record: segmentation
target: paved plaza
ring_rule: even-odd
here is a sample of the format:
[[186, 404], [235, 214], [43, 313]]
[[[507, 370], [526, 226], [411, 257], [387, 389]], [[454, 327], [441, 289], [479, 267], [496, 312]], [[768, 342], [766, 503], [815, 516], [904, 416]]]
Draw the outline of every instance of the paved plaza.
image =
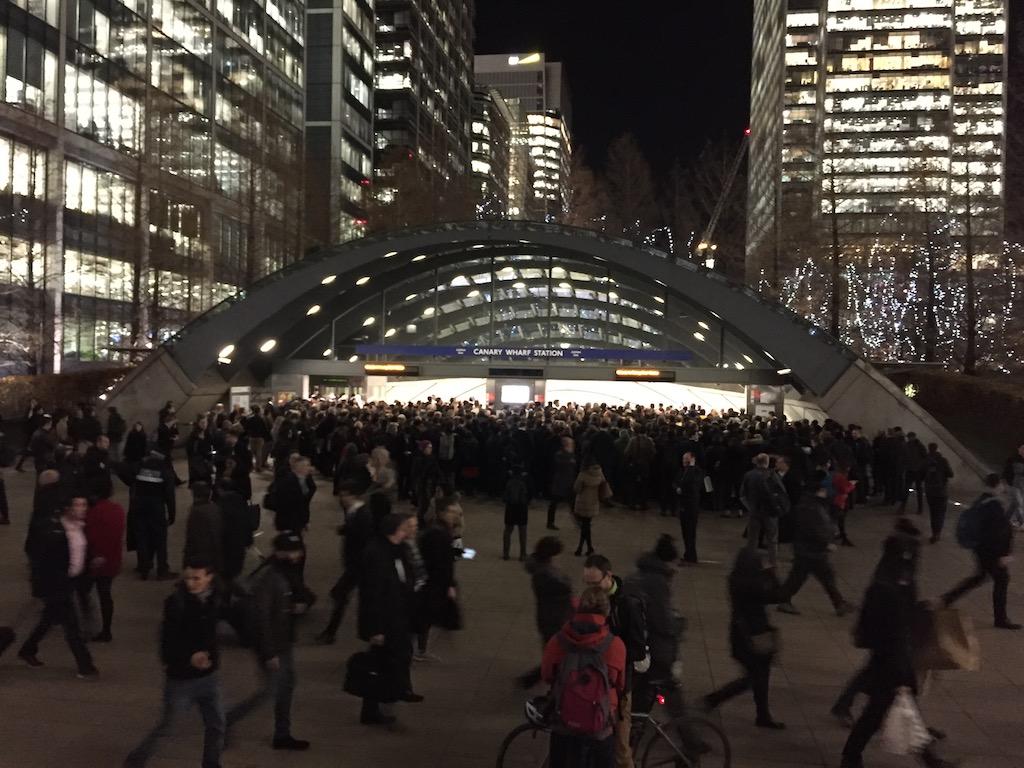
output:
[[[414, 684], [427, 701], [399, 707], [400, 726], [390, 732], [358, 724], [359, 702], [341, 691], [344, 661], [356, 649], [354, 604], [346, 617], [336, 646], [320, 647], [311, 639], [323, 626], [329, 606], [328, 590], [338, 572], [337, 506], [326, 481], [319, 480], [309, 538], [308, 581], [321, 599], [299, 629], [299, 681], [293, 715], [295, 736], [314, 742], [308, 754], [285, 754], [270, 750], [271, 714], [268, 708], [240, 724], [232, 735], [223, 768], [410, 766], [421, 768], [480, 768], [493, 765], [500, 738], [521, 720], [523, 693], [514, 688], [512, 678], [539, 660], [529, 579], [518, 562], [499, 559], [501, 508], [493, 502], [466, 502], [467, 545], [478, 549], [478, 559], [457, 566], [466, 615], [464, 632], [436, 635], [431, 648], [443, 662], [413, 667]], [[92, 646], [101, 675], [97, 681], [79, 681], [58, 629], [41, 646], [42, 669], [29, 669], [9, 650], [0, 663], [0, 768], [115, 768], [158, 715], [161, 681], [156, 642], [161, 603], [171, 584], [139, 581], [133, 575], [134, 555], [128, 555], [123, 576], [115, 582], [114, 644]], [[736, 768], [795, 768], [836, 765], [846, 732], [828, 716], [828, 706], [862, 658], [848, 637], [853, 617], [835, 618], [821, 589], [812, 581], [796, 599], [803, 616], [777, 615], [785, 647], [772, 679], [773, 712], [790, 727], [783, 733], [769, 733], [753, 728], [753, 703], [747, 695], [725, 705], [720, 716], [733, 745]], [[984, 660], [981, 672], [939, 674], [923, 699], [927, 722], [950, 733], [944, 753], [963, 758], [967, 768], [1022, 768], [1024, 758], [1024, 634], [992, 630], [988, 586], [968, 597], [962, 604], [976, 619]], [[690, 620], [682, 654], [688, 693], [695, 697], [734, 677], [738, 671], [728, 652], [725, 577], [744, 524], [706, 514], [700, 523], [701, 566], [680, 571], [674, 582], [675, 607]], [[22, 637], [37, 614], [30, 601], [23, 546], [33, 474], [5, 471], [14, 524], [0, 530], [0, 620], [17, 622]], [[613, 510], [597, 519], [593, 540], [623, 574], [631, 571], [634, 557], [664, 530], [678, 534], [677, 526], [656, 514]], [[850, 599], [859, 601], [893, 516], [890, 511], [868, 506], [851, 513], [851, 535], [857, 546], [835, 554], [841, 589]], [[949, 536], [947, 542], [926, 547], [921, 579], [923, 596], [935, 595], [969, 572], [972, 559]], [[199, 713], [191, 713], [151, 765], [155, 768], [190, 768], [199, 764]], [[222, 659], [227, 705], [252, 692], [258, 680], [249, 652], [228, 646]], [[189, 495], [179, 489], [179, 521], [171, 531], [171, 562], [178, 566]], [[1011, 617], [1024, 618], [1024, 569], [1016, 562], [1010, 600]], [[571, 556], [574, 531], [563, 510], [561, 533], [570, 551], [561, 562], [578, 584], [580, 562]], [[883, 755], [873, 746], [866, 755], [868, 766], [912, 765], [911, 760]], [[531, 541], [543, 534], [543, 509], [539, 502], [532, 507]], [[268, 548], [271, 522], [265, 514], [261, 548]], [[256, 498], [261, 498], [266, 476], [256, 479]]]

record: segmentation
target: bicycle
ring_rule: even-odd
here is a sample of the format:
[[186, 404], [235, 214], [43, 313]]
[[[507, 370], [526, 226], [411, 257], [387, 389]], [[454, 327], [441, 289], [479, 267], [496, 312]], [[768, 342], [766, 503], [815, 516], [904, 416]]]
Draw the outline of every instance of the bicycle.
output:
[[[633, 712], [630, 743], [636, 765], [640, 768], [731, 768], [731, 748], [727, 737], [720, 727], [704, 717], [682, 714], [663, 720], [655, 717], [653, 705], [650, 712]], [[552, 729], [546, 718], [543, 705], [531, 699], [525, 705], [527, 721], [513, 729], [501, 743], [496, 764], [496, 768], [548, 768], [549, 735]], [[666, 695], [676, 701], [669, 704], [670, 711], [675, 707], [677, 712], [683, 709], [678, 686], [673, 683], [654, 684], [654, 704], [664, 706], [668, 703]]]

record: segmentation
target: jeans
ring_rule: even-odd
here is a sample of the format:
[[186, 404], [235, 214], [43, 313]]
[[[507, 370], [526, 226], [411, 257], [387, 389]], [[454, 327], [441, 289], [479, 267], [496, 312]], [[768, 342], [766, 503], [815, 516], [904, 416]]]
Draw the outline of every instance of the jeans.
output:
[[1008, 621], [1007, 608], [1008, 587], [1010, 576], [1008, 568], [1000, 563], [998, 558], [981, 557], [976, 554], [976, 573], [962, 581], [942, 597], [944, 604], [950, 605], [968, 592], [982, 585], [987, 578], [991, 577], [993, 581], [993, 614], [996, 623], [1003, 623]]
[[231, 708], [227, 715], [227, 726], [232, 727], [240, 720], [250, 714], [273, 696], [274, 702], [274, 739], [286, 739], [291, 736], [291, 706], [296, 683], [296, 675], [293, 649], [290, 647], [278, 655], [278, 669], [274, 670], [263, 668], [264, 684], [260, 690]]
[[82, 638], [78, 617], [72, 602], [72, 596], [70, 592], [68, 594], [45, 599], [44, 606], [39, 622], [21, 647], [18, 655], [33, 656], [37, 654], [39, 644], [54, 624], [63, 624], [66, 641], [75, 659], [79, 671], [84, 672], [94, 667], [91, 655]]
[[157, 725], [129, 755], [125, 760], [124, 768], [142, 768], [155, 752], [160, 739], [170, 736], [178, 716], [194, 704], [198, 705], [204, 724], [204, 744], [201, 768], [220, 768], [220, 758], [223, 750], [226, 725], [219, 674], [215, 672], [196, 679], [180, 680], [166, 679], [163, 697], [163, 709], [161, 718]]
[[612, 768], [615, 748], [615, 734], [601, 740], [579, 736], [562, 735], [553, 733], [550, 740], [548, 768]]
[[940, 537], [944, 526], [946, 515], [948, 499], [946, 496], [934, 495], [928, 494], [927, 499], [930, 516], [931, 529], [933, 537]]
[[768, 552], [769, 561], [774, 568], [777, 564], [778, 554], [778, 518], [765, 515], [752, 515], [749, 520], [748, 531], [747, 548], [757, 549], [762, 531], [765, 538], [765, 545]]
[[826, 591], [835, 609], [845, 602], [836, 585], [835, 572], [827, 557], [809, 557], [804, 555], [796, 554], [789, 574], [783, 586], [783, 591], [788, 601], [797, 594], [809, 577], [813, 575]]

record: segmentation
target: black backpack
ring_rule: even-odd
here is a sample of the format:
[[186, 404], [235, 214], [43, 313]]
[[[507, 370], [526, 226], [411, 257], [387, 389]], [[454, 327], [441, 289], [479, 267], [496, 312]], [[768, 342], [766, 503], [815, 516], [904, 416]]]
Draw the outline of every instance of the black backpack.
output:
[[762, 491], [763, 501], [768, 510], [770, 515], [774, 517], [780, 517], [789, 513], [791, 507], [789, 498], [783, 485], [778, 479], [770, 474], [766, 473], [763, 479]]

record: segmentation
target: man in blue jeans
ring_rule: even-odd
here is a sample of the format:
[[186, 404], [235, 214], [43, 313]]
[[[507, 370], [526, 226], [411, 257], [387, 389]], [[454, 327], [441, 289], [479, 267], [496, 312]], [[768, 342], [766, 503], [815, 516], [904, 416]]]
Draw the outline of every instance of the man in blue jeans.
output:
[[297, 533], [285, 532], [276, 536], [273, 543], [274, 557], [253, 575], [251, 596], [252, 602], [251, 628], [253, 633], [252, 640], [266, 684], [252, 696], [233, 707], [226, 718], [230, 727], [274, 696], [274, 732], [272, 745], [275, 750], [305, 751], [311, 746], [308, 741], [294, 738], [291, 733], [291, 707], [296, 681], [294, 654], [294, 617], [296, 610], [293, 593], [296, 566], [305, 555], [305, 548], [301, 537]]
[[171, 735], [177, 715], [197, 704], [204, 723], [204, 745], [201, 768], [220, 768], [220, 759], [224, 744], [225, 719], [220, 678], [218, 673], [219, 657], [216, 636], [216, 626], [221, 616], [221, 598], [214, 587], [214, 570], [208, 562], [191, 561], [186, 564], [182, 581], [172, 595], [165, 600], [161, 639], [161, 656], [166, 675], [163, 699], [163, 712], [158, 724], [124, 761], [125, 768], [141, 768], [155, 752], [160, 738]]

